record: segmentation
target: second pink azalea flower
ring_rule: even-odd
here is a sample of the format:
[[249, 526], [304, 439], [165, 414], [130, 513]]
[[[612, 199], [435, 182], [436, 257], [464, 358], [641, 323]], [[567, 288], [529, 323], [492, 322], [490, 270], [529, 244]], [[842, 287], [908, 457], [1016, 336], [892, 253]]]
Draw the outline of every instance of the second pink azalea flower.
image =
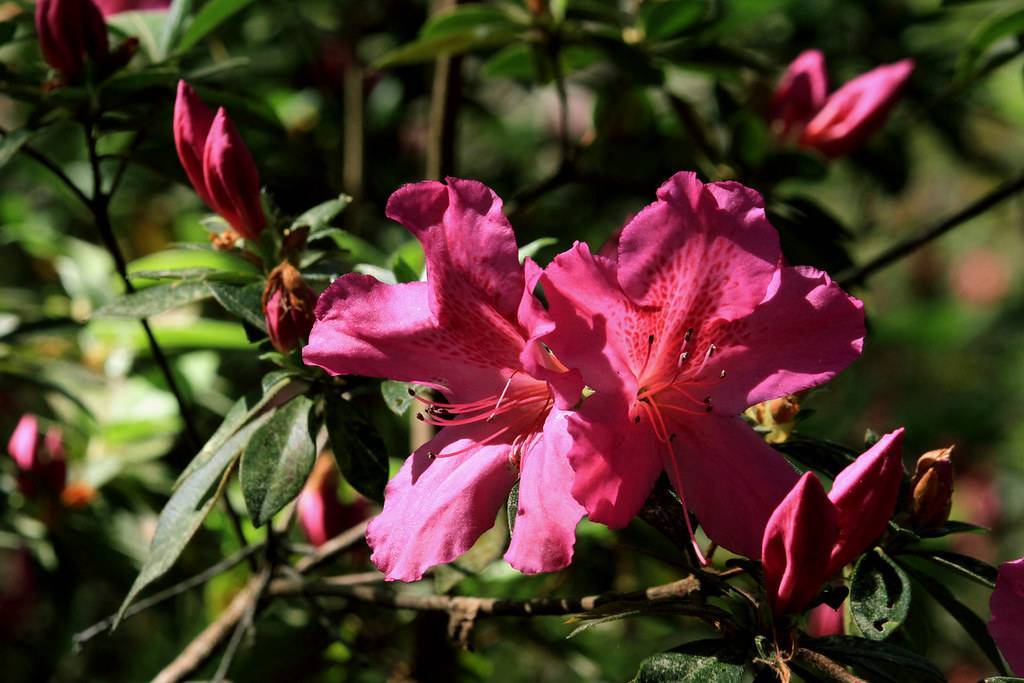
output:
[[511, 543], [505, 557], [514, 567], [528, 573], [561, 569], [571, 561], [576, 526], [584, 511], [571, 494], [573, 473], [568, 461], [567, 408], [577, 401], [583, 386], [578, 375], [563, 368], [537, 339], [553, 330], [553, 323], [532, 294], [540, 270], [531, 262], [521, 265], [515, 239], [496, 193], [476, 181], [449, 179], [448, 184], [425, 182], [405, 186], [391, 195], [386, 214], [406, 227], [422, 242], [426, 257], [428, 281], [390, 285], [361, 274], [348, 274], [336, 280], [317, 302], [316, 320], [303, 354], [306, 363], [322, 367], [332, 374], [356, 374], [411, 382], [423, 388], [416, 396], [424, 408], [421, 418], [442, 428], [436, 437], [414, 452], [386, 488], [384, 511], [371, 522], [367, 534], [374, 561], [390, 580], [418, 580], [429, 567], [451, 561], [469, 549], [483, 532], [492, 527], [514, 484], [519, 481], [518, 508]]
[[794, 140], [801, 146], [818, 150], [827, 157], [834, 158], [849, 153], [861, 145], [884, 124], [886, 118], [898, 99], [914, 68], [914, 62], [908, 59], [878, 67], [849, 81], [831, 95], [827, 95], [827, 79], [824, 56], [819, 50], [807, 50], [799, 55], [789, 66], [781, 78], [773, 96], [771, 111], [772, 124], [778, 137], [783, 141]]
[[693, 173], [678, 173], [658, 190], [658, 199], [625, 225], [610, 256], [591, 253], [583, 243], [554, 259], [542, 281], [557, 328], [545, 340], [564, 363], [581, 371], [586, 384], [594, 390], [569, 419], [569, 431], [574, 438], [570, 459], [575, 475], [572, 494], [583, 504], [591, 520], [621, 528], [637, 513], [664, 470], [713, 542], [750, 557], [760, 557], [762, 533], [772, 512], [798, 478], [792, 467], [742, 420], [740, 413], [750, 405], [824, 383], [859, 356], [865, 331], [861, 303], [844, 293], [825, 273], [809, 268], [783, 266], [777, 231], [766, 221], [761, 195], [735, 182], [702, 184]]

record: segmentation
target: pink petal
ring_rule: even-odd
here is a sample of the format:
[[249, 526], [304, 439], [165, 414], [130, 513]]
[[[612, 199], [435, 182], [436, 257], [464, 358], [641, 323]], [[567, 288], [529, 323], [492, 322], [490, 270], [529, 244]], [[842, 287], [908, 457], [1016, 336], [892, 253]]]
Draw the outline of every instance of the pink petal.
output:
[[502, 323], [513, 329], [525, 285], [523, 270], [518, 258], [518, 250], [512, 229], [502, 211], [502, 200], [489, 188], [478, 181], [449, 178], [447, 185], [434, 181], [426, 181], [404, 186], [391, 195], [386, 211], [388, 217], [402, 224], [421, 241], [426, 255], [428, 278], [431, 288], [430, 306], [440, 323], [446, 326], [451, 318], [468, 325], [471, 319], [490, 328], [500, 327]]
[[675, 425], [677, 436], [673, 443], [674, 459], [665, 451], [666, 468], [675, 487], [695, 514], [708, 537], [725, 548], [748, 557], [758, 557], [766, 524], [779, 503], [787, 494], [797, 479], [797, 474], [779, 453], [770, 447], [739, 417], [726, 417], [711, 414], [682, 421]]
[[1014, 674], [1018, 676], [1024, 676], [1024, 558], [1004, 563], [998, 569], [996, 585], [989, 602], [991, 613], [988, 629]]
[[812, 49], [803, 52], [787, 67], [774, 92], [771, 108], [771, 117], [778, 127], [779, 136], [784, 139], [794, 130], [798, 130], [817, 113], [826, 102], [828, 86], [824, 55], [818, 50]]
[[202, 200], [212, 209], [216, 211], [206, 186], [203, 169], [203, 155], [209, 131], [214, 119], [214, 114], [188, 84], [183, 80], [179, 80], [173, 116], [173, 131], [178, 157], [193, 187]]
[[716, 411], [726, 414], [736, 414], [753, 404], [824, 384], [860, 356], [865, 333], [863, 307], [860, 301], [848, 295], [823, 272], [807, 267], [786, 267], [777, 272], [765, 300], [750, 316], [713, 327], [708, 336], [716, 341], [718, 352], [708, 365], [707, 375], [718, 378], [708, 391]]
[[873, 446], [836, 476], [829, 496], [839, 513], [839, 533], [829, 561], [828, 575], [832, 575], [867, 549], [885, 531], [896, 504], [903, 475], [902, 444], [904, 430], [900, 428], [884, 436]]
[[222, 107], [217, 112], [210, 127], [203, 153], [203, 164], [204, 178], [212, 206], [239, 234], [248, 239], [255, 239], [266, 224], [261, 202], [259, 174], [251, 154], [233, 123]]
[[354, 374], [413, 382], [439, 388], [451, 394], [448, 399], [470, 401], [496, 394], [506, 382], [498, 369], [503, 363], [509, 368], [518, 365], [517, 348], [488, 348], [480, 343], [487, 338], [485, 329], [477, 336], [454, 327], [440, 328], [428, 307], [428, 284], [423, 282], [387, 285], [369, 276], [351, 273], [338, 278], [321, 296], [315, 310], [316, 319], [303, 353], [304, 363], [320, 366], [332, 374]]
[[569, 432], [573, 438], [569, 458], [574, 474], [572, 493], [574, 498], [582, 504], [591, 520], [615, 528], [625, 527], [643, 506], [663, 468], [659, 451], [661, 447], [648, 425], [635, 425], [625, 414], [626, 406], [613, 395], [598, 392], [584, 400], [578, 412], [569, 417]]
[[38, 427], [38, 421], [35, 415], [26, 413], [20, 419], [8, 442], [8, 452], [22, 471], [31, 471], [36, 464], [39, 432]]
[[662, 307], [663, 327], [694, 319], [705, 320], [717, 317], [733, 319], [749, 314], [762, 300], [781, 256], [777, 232], [765, 218], [763, 200], [757, 192], [733, 182], [702, 184], [693, 172], [680, 172], [667, 181], [657, 190], [658, 201], [646, 207], [623, 228], [618, 251], [618, 282], [626, 294], [635, 304]]
[[[508, 459], [510, 446], [507, 442], [479, 445], [495, 427], [479, 423], [471, 425], [446, 428], [407, 459], [400, 471], [386, 486], [384, 511], [369, 524], [366, 539], [373, 550], [372, 559], [388, 580], [417, 581], [429, 567], [450, 562], [466, 552], [484, 532], [493, 526], [498, 512], [504, 504], [517, 476]], [[436, 459], [430, 460], [429, 451], [437, 453]]]
[[908, 59], [882, 66], [859, 76], [847, 83], [829, 97], [824, 107], [807, 125], [800, 139], [801, 144], [818, 150], [829, 157], [835, 157], [848, 153], [862, 144], [884, 124], [886, 118], [900, 96], [903, 87], [914, 69], [914, 61]]
[[830, 547], [837, 532], [837, 513], [814, 474], [807, 472], [780, 503], [771, 516], [764, 531], [762, 554], [766, 587], [776, 615], [800, 611], [817, 595], [828, 575], [824, 570], [828, 561]]
[[518, 506], [512, 538], [505, 558], [513, 567], [527, 574], [556, 571], [568, 566], [572, 560], [576, 526], [585, 510], [571, 495], [573, 473], [567, 455], [572, 443], [567, 431], [568, 412], [554, 410], [548, 415], [543, 433], [538, 442], [523, 455], [518, 494]]
[[842, 604], [836, 610], [826, 604], [821, 604], [814, 608], [808, 613], [807, 624], [807, 633], [813, 637], [819, 638], [843, 635], [845, 631], [844, 618], [844, 608]]

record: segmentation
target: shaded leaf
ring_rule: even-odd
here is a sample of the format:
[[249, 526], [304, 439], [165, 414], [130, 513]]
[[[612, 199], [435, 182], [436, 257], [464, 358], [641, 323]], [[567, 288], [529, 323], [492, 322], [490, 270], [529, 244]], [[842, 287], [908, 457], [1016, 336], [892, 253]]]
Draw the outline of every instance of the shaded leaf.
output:
[[911, 593], [909, 580], [904, 572], [887, 556], [881, 551], [876, 549], [865, 554], [856, 563], [851, 580], [850, 603], [853, 619], [865, 637], [871, 640], [885, 640], [905, 621], [910, 604]]
[[299, 494], [313, 466], [316, 455], [315, 443], [310, 432], [310, 414], [313, 402], [305, 396], [298, 396], [274, 413], [273, 417], [252, 435], [241, 458], [240, 479], [243, 495], [253, 525], [259, 527], [266, 523], [279, 511]]
[[381, 393], [388, 408], [397, 415], [401, 416], [405, 414], [415, 399], [409, 392], [411, 386], [409, 383], [390, 380], [385, 380], [381, 382]]
[[176, 47], [181, 51], [188, 50], [240, 11], [255, 1], [253, 0], [211, 0], [203, 6], [182, 36]]
[[998, 42], [1006, 38], [1024, 33], [1024, 8], [1008, 13], [992, 17], [982, 24], [978, 28], [969, 39], [966, 47], [961, 54], [957, 67], [958, 77], [965, 78], [975, 69], [977, 61], [988, 49]]
[[185, 281], [153, 286], [130, 294], [122, 295], [95, 311], [94, 317], [129, 318], [146, 318], [191, 303], [203, 300], [212, 296], [205, 282], [193, 281]]
[[871, 680], [878, 680], [877, 671], [898, 671], [910, 678], [903, 678], [917, 682], [934, 681], [938, 683], [944, 683], [946, 679], [942, 672], [925, 658], [910, 651], [885, 641], [873, 641], [851, 636], [836, 636], [827, 638], [802, 640], [802, 644], [812, 650], [821, 653], [842, 664], [850, 666], [864, 675], [872, 675]]
[[943, 526], [935, 529], [925, 530], [920, 530], [916, 533], [923, 538], [937, 538], [956, 533], [986, 533], [990, 530], [985, 527], [961, 521], [948, 521]]
[[924, 559], [944, 568], [950, 570], [989, 588], [994, 588], [997, 574], [997, 568], [973, 557], [949, 551], [911, 551], [900, 554]]
[[379, 434], [367, 418], [359, 405], [345, 400], [329, 392], [325, 397], [325, 422], [333, 451], [341, 473], [353, 488], [371, 500], [382, 502], [389, 473], [389, 460], [385, 446]]
[[518, 514], [519, 481], [517, 480], [511, 489], [506, 504], [507, 519], [509, 534], [511, 535], [514, 531], [515, 522]]
[[635, 679], [636, 683], [741, 683], [746, 669], [745, 663], [732, 652], [727, 641], [720, 639], [710, 639], [688, 643], [669, 652], [660, 653], [644, 660]]
[[2, 168], [14, 157], [24, 144], [28, 142], [31, 134], [29, 130], [25, 129], [20, 129], [4, 135], [0, 143], [0, 168]]
[[158, 46], [158, 58], [162, 60], [168, 55], [181, 34], [185, 21], [191, 12], [194, 0], [173, 0], [168, 10]]
[[657, 41], [673, 38], [684, 32], [701, 24], [708, 14], [708, 3], [702, 0], [663, 0], [659, 2], [646, 2], [641, 5], [638, 12], [638, 18], [648, 40]]
[[209, 281], [207, 285], [214, 298], [230, 313], [256, 328], [260, 330], [265, 329], [265, 318], [263, 313], [261, 299], [263, 286], [259, 282], [243, 286], [238, 286]]
[[319, 230], [324, 228], [351, 203], [351, 197], [342, 193], [339, 197], [324, 202], [309, 209], [296, 218], [290, 228], [310, 227], [311, 232], [309, 239]]

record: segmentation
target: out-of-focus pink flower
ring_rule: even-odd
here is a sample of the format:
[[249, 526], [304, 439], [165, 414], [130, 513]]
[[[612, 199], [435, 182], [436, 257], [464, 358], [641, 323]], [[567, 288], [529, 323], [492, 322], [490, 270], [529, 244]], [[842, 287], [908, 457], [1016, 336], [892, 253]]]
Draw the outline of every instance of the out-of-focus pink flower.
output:
[[902, 441], [903, 429], [899, 429], [885, 436], [838, 475], [828, 496], [813, 473], [805, 473], [773, 512], [764, 531], [762, 551], [766, 589], [776, 615], [799, 612], [814, 598], [827, 580], [864, 551], [883, 533], [896, 505], [902, 474]]
[[179, 81], [174, 113], [173, 130], [179, 159], [196, 192], [211, 209], [223, 217], [239, 234], [248, 239], [255, 239], [266, 223], [260, 198], [260, 181], [255, 162], [234, 125], [222, 107], [214, 114], [185, 81]]
[[1014, 674], [1018, 676], [1024, 676], [1024, 558], [1004, 563], [998, 569], [996, 585], [990, 599], [990, 607], [991, 617], [988, 623], [988, 629]]
[[314, 323], [314, 311], [316, 304], [316, 295], [303, 279], [298, 270], [286, 261], [275, 268], [268, 278], [268, 283], [263, 295], [263, 305], [268, 335], [274, 347], [282, 353], [286, 353], [299, 346], [302, 340], [307, 338]]
[[353, 526], [369, 516], [370, 511], [366, 500], [361, 497], [349, 505], [342, 503], [338, 495], [339, 474], [332, 457], [326, 454], [321, 454], [297, 502], [299, 522], [305, 534], [312, 544], [318, 547], [345, 530]]
[[676, 489], [713, 541], [740, 554], [759, 558], [764, 529], [770, 515], [798, 478], [793, 469], [738, 416], [750, 405], [824, 383], [859, 356], [864, 335], [863, 307], [817, 269], [783, 266], [777, 231], [766, 221], [761, 195], [735, 182], [702, 184], [693, 173], [677, 173], [659, 189], [657, 201], [640, 211], [602, 254], [592, 254], [583, 243], [556, 257], [541, 279], [556, 327], [544, 340], [567, 366], [581, 371], [586, 385], [595, 390], [568, 419], [574, 442], [570, 458], [575, 474], [573, 495], [584, 505], [591, 520], [621, 528], [637, 513], [663, 471], [667, 471]]
[[851, 80], [829, 96], [825, 97], [827, 85], [823, 55], [819, 51], [810, 50], [803, 53], [787, 68], [774, 94], [771, 110], [773, 127], [781, 141], [796, 139], [798, 145], [817, 150], [831, 159], [848, 153], [861, 145], [882, 126], [901, 93], [914, 68], [914, 60], [907, 59], [878, 67]]
[[62, 72], [66, 78], [73, 80], [81, 74], [87, 60], [97, 63], [104, 61], [109, 53], [107, 30], [102, 14], [92, 0], [38, 0], [35, 11], [35, 23], [43, 56], [52, 67]]
[[[1003, 520], [1004, 512], [998, 484], [995, 475], [988, 467], [976, 466], [958, 472], [955, 482], [952, 517], [991, 529], [999, 526]], [[955, 551], [989, 562], [994, 562], [997, 557], [997, 548], [992, 536], [988, 534], [955, 534], [950, 537], [950, 544]]]
[[1012, 270], [1005, 254], [992, 249], [976, 248], [962, 255], [953, 265], [949, 275], [951, 286], [956, 297], [963, 303], [973, 307], [984, 308], [997, 304], [1005, 298], [1011, 289]]
[[844, 635], [844, 609], [843, 605], [835, 609], [826, 604], [822, 604], [809, 611], [807, 618], [807, 632], [810, 636], [819, 638], [840, 635]]
[[571, 562], [576, 526], [584, 511], [571, 495], [573, 473], [567, 458], [571, 440], [566, 429], [567, 411], [578, 401], [583, 385], [578, 374], [566, 370], [539, 341], [555, 324], [532, 294], [541, 271], [532, 261], [520, 264], [515, 237], [496, 194], [478, 181], [450, 179], [446, 183], [425, 182], [404, 186], [390, 197], [386, 214], [409, 229], [423, 244], [427, 265], [428, 281], [389, 285], [362, 274], [347, 274], [336, 280], [320, 298], [309, 343], [303, 350], [304, 361], [335, 374], [357, 374], [411, 382], [441, 393], [432, 397], [415, 394], [425, 408], [419, 419], [444, 429], [410, 456], [386, 488], [384, 511], [371, 522], [366, 536], [375, 562], [389, 580], [418, 580], [428, 567], [449, 562], [468, 550], [482, 533], [492, 527], [514, 484], [519, 481], [518, 508], [511, 543], [505, 557], [511, 565], [526, 573], [558, 570]]
[[161, 10], [165, 10], [171, 5], [171, 0], [93, 0], [105, 17], [123, 12], [134, 11]]
[[51, 425], [44, 437], [40, 435], [37, 416], [26, 413], [20, 420], [8, 443], [8, 451], [20, 470], [18, 478], [19, 489], [28, 499], [44, 493], [54, 496], [59, 495], [64, 487], [66, 479], [66, 459], [60, 428]]

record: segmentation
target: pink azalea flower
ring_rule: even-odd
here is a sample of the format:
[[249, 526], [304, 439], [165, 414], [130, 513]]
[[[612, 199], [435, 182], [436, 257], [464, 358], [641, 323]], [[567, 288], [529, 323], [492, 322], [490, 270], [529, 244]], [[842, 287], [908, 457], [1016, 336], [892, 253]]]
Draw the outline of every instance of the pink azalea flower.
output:
[[234, 125], [222, 107], [214, 114], [185, 81], [179, 81], [173, 120], [173, 132], [179, 159], [193, 187], [207, 205], [226, 220], [239, 234], [248, 239], [255, 239], [266, 224], [260, 199], [260, 183], [258, 171], [252, 156]]
[[798, 145], [818, 150], [830, 159], [849, 153], [860, 146], [882, 126], [901, 93], [914, 68], [913, 60], [908, 59], [878, 67], [851, 80], [826, 98], [827, 82], [823, 55], [817, 49], [803, 52], [788, 67], [774, 93], [771, 110], [773, 125], [780, 140], [785, 141], [796, 138]]
[[339, 473], [332, 457], [322, 454], [317, 460], [314, 468], [297, 502], [297, 510], [298, 520], [305, 534], [313, 545], [319, 547], [335, 536], [368, 517], [368, 506], [366, 500], [361, 498], [350, 504], [344, 504], [339, 497]]
[[109, 52], [107, 28], [102, 15], [92, 0], [38, 0], [35, 10], [35, 22], [42, 54], [49, 65], [62, 72], [69, 79], [75, 79], [82, 73], [87, 59], [97, 63], [107, 59]]
[[988, 629], [1014, 674], [1024, 677], [1024, 557], [1014, 561], [1003, 563], [998, 570], [996, 585], [990, 599], [991, 618], [988, 624]]
[[132, 11], [165, 10], [170, 6], [172, 0], [93, 0], [105, 17], [124, 12]]
[[658, 201], [642, 210], [623, 228], [613, 256], [594, 255], [583, 243], [556, 257], [541, 280], [558, 328], [544, 339], [566, 365], [580, 369], [587, 385], [595, 390], [568, 420], [574, 443], [569, 459], [576, 474], [572, 492], [592, 520], [614, 527], [625, 526], [642, 505], [663, 469], [713, 541], [749, 557], [760, 557], [762, 533], [770, 515], [798, 478], [793, 469], [738, 416], [749, 405], [822, 384], [854, 360], [861, 352], [864, 330], [862, 307], [819, 270], [782, 266], [777, 233], [765, 218], [761, 195], [735, 182], [702, 184], [693, 173], [678, 173], [658, 190]]
[[19, 469], [18, 486], [23, 495], [32, 499], [43, 492], [58, 496], [64, 488], [66, 481], [66, 458], [60, 428], [51, 425], [44, 437], [40, 435], [37, 416], [25, 413], [20, 420], [9, 440], [7, 449]]
[[886, 435], [837, 476], [827, 497], [818, 479], [812, 472], [805, 473], [773, 512], [764, 531], [761, 559], [764, 566], [765, 584], [775, 615], [799, 612], [816, 596], [826, 581], [871, 546], [884, 531], [895, 508], [903, 475], [902, 456], [903, 429]]
[[532, 294], [540, 269], [531, 262], [520, 264], [513, 232], [501, 209], [501, 200], [487, 187], [475, 181], [450, 179], [447, 184], [424, 182], [405, 186], [391, 195], [386, 214], [406, 227], [424, 244], [428, 281], [388, 285], [361, 274], [348, 274], [336, 280], [318, 301], [315, 324], [303, 352], [304, 361], [332, 373], [384, 377], [418, 384], [444, 395], [436, 400], [416, 395], [425, 408], [420, 418], [443, 429], [429, 442], [414, 452], [387, 486], [383, 513], [371, 522], [367, 535], [374, 561], [390, 580], [418, 580], [429, 567], [451, 561], [463, 553], [493, 524], [513, 485], [519, 480], [518, 509], [506, 561], [526, 573], [558, 570], [571, 561], [576, 525], [584, 511], [570, 493], [573, 474], [566, 457], [570, 443], [565, 410], [578, 400], [582, 386], [577, 373], [567, 372], [537, 340], [554, 325]]

